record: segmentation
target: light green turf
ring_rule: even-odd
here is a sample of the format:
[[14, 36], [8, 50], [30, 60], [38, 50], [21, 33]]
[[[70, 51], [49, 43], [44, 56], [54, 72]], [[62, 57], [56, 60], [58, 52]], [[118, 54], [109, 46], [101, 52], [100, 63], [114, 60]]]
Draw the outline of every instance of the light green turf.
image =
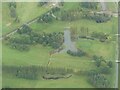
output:
[[115, 57], [116, 53], [115, 54], [116, 50], [115, 49], [116, 43], [114, 42], [108, 43], [110, 42], [106, 43], [108, 42], [104, 43], [103, 43], [97, 40], [93, 40], [79, 39], [77, 42], [77, 47], [83, 50], [89, 54], [91, 55], [89, 56], [91, 56], [95, 55], [102, 56], [106, 59], [109, 60], [113, 60], [113, 61], [117, 58]]
[[34, 46], [32, 46], [30, 51], [26, 52], [21, 52], [17, 50], [15, 50], [11, 48], [10, 47], [5, 45], [4, 43], [2, 48], [3, 52], [2, 50], [3, 56], [3, 58], [2, 56], [3, 60], [3, 65], [12, 65], [12, 66], [16, 65], [14, 66], [19, 65], [45, 65], [49, 59], [49, 51], [52, 49], [48, 47], [44, 47], [40, 45]]
[[2, 28], [3, 26], [2, 34], [4, 35], [12, 31], [21, 25], [35, 18], [48, 11], [50, 8], [49, 6], [38, 7], [37, 4], [38, 3], [30, 2], [22, 2], [16, 3], [17, 5], [16, 11], [17, 11], [18, 16], [20, 20], [20, 23], [15, 23], [11, 17], [10, 16], [9, 12], [8, 3], [3, 2], [2, 5], [2, 25], [3, 23]]

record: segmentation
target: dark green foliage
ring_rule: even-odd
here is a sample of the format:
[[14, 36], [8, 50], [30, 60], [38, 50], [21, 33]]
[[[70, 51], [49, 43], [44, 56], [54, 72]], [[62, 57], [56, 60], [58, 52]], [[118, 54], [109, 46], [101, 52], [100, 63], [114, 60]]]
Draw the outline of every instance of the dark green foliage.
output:
[[52, 22], [53, 18], [50, 12], [47, 12], [47, 13], [43, 15], [40, 17], [39, 16], [38, 22], [43, 23], [48, 23]]
[[109, 21], [111, 18], [110, 16], [103, 14], [101, 15], [95, 15], [92, 17], [97, 23], [101, 23]]
[[47, 4], [49, 2], [38, 2], [38, 6], [43, 6]]
[[10, 16], [13, 18], [17, 18], [17, 15], [16, 10], [12, 5], [10, 8]]
[[53, 46], [51, 47], [56, 49], [60, 47], [63, 43], [63, 33], [59, 32], [60, 33], [53, 33], [47, 34], [45, 33], [41, 34], [39, 40], [38, 38], [38, 43], [42, 44], [46, 46], [46, 45]]
[[[56, 12], [60, 11], [60, 8], [59, 7], [55, 7], [51, 9], [51, 10], [39, 17], [38, 22], [43, 23], [49, 23], [53, 21], [53, 17], [52, 14], [54, 14]], [[57, 19], [57, 18], [56, 17], [56, 19]]]
[[113, 67], [113, 65], [112, 61], [110, 61], [106, 64], [111, 68]]
[[110, 68], [106, 66], [103, 66], [99, 68], [99, 72], [103, 74], [110, 74], [111, 72]]
[[22, 35], [17, 37], [13, 38], [15, 37], [11, 38], [10, 39], [10, 43], [11, 47], [21, 51], [28, 51], [29, 49], [29, 45], [32, 43], [30, 39], [29, 35]]
[[92, 13], [89, 11], [85, 10], [81, 12], [83, 13], [82, 18], [96, 21], [96, 23], [103, 23], [108, 21], [111, 20], [112, 17], [108, 14], [102, 13], [98, 14], [100, 13]]
[[55, 49], [59, 48], [63, 43], [63, 34], [62, 32], [54, 33], [56, 32], [52, 33], [41, 33], [41, 34], [33, 32], [31, 28], [26, 25], [23, 25], [22, 29], [18, 29], [17, 31], [18, 35], [14, 37], [12, 37], [9, 39], [11, 47], [17, 49], [21, 51], [28, 50], [29, 50], [29, 46], [33, 44], [42, 44], [44, 46], [50, 46]]
[[38, 73], [37, 74], [37, 69], [33, 67], [26, 68], [22, 68], [21, 66], [21, 68], [17, 70], [16, 75], [16, 77], [21, 78], [30, 79], [34, 80], [37, 79]]
[[97, 67], [100, 67], [102, 62], [106, 62], [101, 55], [99, 58], [98, 56], [94, 55], [93, 57], [93, 61], [94, 60]]
[[18, 29], [17, 32], [20, 34], [30, 34], [32, 30], [28, 25], [24, 24], [22, 27], [22, 29]]
[[15, 19], [13, 20], [18, 23], [20, 22], [20, 21], [17, 14], [16, 10], [17, 4], [16, 6], [16, 2], [11, 2], [7, 5], [9, 6], [10, 14], [11, 17]]
[[8, 4], [9, 8], [13, 7], [16, 8], [16, 2], [9, 2]]
[[17, 77], [17, 78], [21, 78], [33, 80], [39, 79], [39, 77], [43, 78], [43, 76], [47, 74], [54, 75], [58, 75], [62, 76], [70, 74], [74, 73], [73, 72], [73, 70], [72, 69], [58, 68], [47, 67], [41, 66], [23, 66], [19, 67], [11, 66], [2, 66], [3, 74], [4, 76], [4, 73], [10, 73], [8, 74], [13, 75]]
[[101, 74], [94, 70], [90, 70], [92, 71], [89, 71], [88, 75], [88, 79], [89, 83], [90, 83], [97, 88], [109, 88], [110, 87], [110, 83], [105, 76]]
[[13, 38], [15, 37], [11, 38], [10, 42], [12, 43], [23, 44], [31, 44], [32, 43], [30, 39], [30, 36], [25, 34], [26, 35], [15, 36], [17, 37]]
[[98, 3], [96, 2], [81, 2], [80, 5], [81, 7], [91, 9], [97, 9], [98, 5]]
[[81, 57], [86, 55], [86, 53], [85, 52], [81, 50], [77, 50], [77, 52], [74, 52], [70, 50], [68, 50], [67, 53], [73, 56], [76, 56]]
[[97, 33], [99, 32], [93, 32], [91, 35], [91, 37], [99, 39], [101, 42], [105, 42], [108, 38], [109, 35], [106, 34], [102, 32]]
[[64, 6], [64, 0], [61, 0], [60, 5], [63, 6]]
[[51, 9], [51, 12], [54, 13], [60, 11], [60, 8], [59, 7], [55, 7]]

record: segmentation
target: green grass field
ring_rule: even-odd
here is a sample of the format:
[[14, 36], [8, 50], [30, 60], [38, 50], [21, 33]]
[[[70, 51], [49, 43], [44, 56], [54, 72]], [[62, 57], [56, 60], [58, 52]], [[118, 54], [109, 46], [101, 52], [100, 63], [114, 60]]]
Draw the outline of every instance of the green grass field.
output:
[[21, 25], [37, 17], [46, 12], [50, 9], [50, 8], [49, 4], [48, 6], [38, 7], [37, 4], [39, 3], [35, 2], [37, 3], [30, 2], [27, 2], [23, 3], [25, 2], [16, 3], [17, 5], [16, 11], [19, 19], [20, 19], [20, 23], [15, 23], [12, 18], [11, 18], [9, 13], [10, 13], [8, 5], [8, 3], [4, 3], [3, 1], [2, 5], [2, 9], [3, 7], [2, 12], [2, 17], [3, 15], [2, 20], [2, 26], [3, 30], [2, 31], [2, 35], [4, 35], [12, 31]]
[[[39, 33], [44, 32], [48, 33], [57, 32], [63, 32], [66, 26], [67, 27], [76, 26], [78, 31], [78, 34], [80, 34], [80, 28], [83, 27], [88, 27], [89, 33], [91, 33], [95, 31], [97, 32], [101, 32], [109, 34], [111, 38], [110, 43], [109, 41], [104, 43], [100, 42], [101, 41], [95, 40], [94, 41], [88, 40], [80, 39], [76, 41], [76, 47], [81, 49], [87, 52], [90, 56], [95, 55], [103, 56], [107, 61], [111, 60], [115, 63], [116, 55], [116, 50], [115, 52], [116, 44], [116, 38], [115, 34], [116, 34], [118, 30], [117, 25], [117, 18], [113, 17], [111, 20], [105, 23], [99, 23], [99, 24], [94, 21], [90, 20], [82, 19], [70, 22], [64, 21], [58, 21], [54, 20], [53, 22], [49, 23], [38, 23], [36, 22], [30, 25], [30, 26], [34, 31]], [[22, 52], [12, 48], [7, 44], [6, 45], [6, 41], [3, 41], [2, 46], [2, 65], [9, 66], [28, 66], [32, 65], [37, 66], [46, 66], [48, 62], [50, 57], [49, 52], [54, 49], [51, 48], [51, 47], [39, 45], [33, 45], [31, 46], [29, 51], [27, 52]], [[93, 86], [87, 82], [87, 76], [82, 75], [76, 76], [78, 75], [73, 75], [72, 77], [68, 79], [50, 80], [44, 80], [41, 78], [38, 80], [30, 80], [19, 78], [17, 78], [10, 74], [6, 73], [3, 76], [3, 83], [2, 87], [16, 87], [43, 88], [63, 88], [61, 87], [68, 88], [93, 88]], [[16, 24], [17, 23], [14, 23], [12, 19], [10, 19], [8, 7], [7, 4], [9, 3], [3, 3], [3, 6], [4, 10], [2, 11], [3, 17], [2, 23], [3, 29], [3, 35], [6, 34], [24, 23], [44, 13], [50, 9], [48, 5], [48, 7], [37, 7], [37, 3], [17, 3], [17, 12], [19, 16], [20, 20], [20, 23]], [[51, 61], [49, 65], [49, 67], [67, 68], [72, 69], [73, 69], [74, 72], [79, 71], [87, 71], [93, 69], [97, 68], [96, 67], [92, 61], [91, 58], [83, 56], [84, 57], [75, 57], [71, 56], [66, 53], [57, 53], [53, 55], [52, 56]], [[77, 8], [79, 4], [77, 3], [65, 3], [64, 7], [62, 7], [66, 10]], [[115, 86], [114, 85], [115, 79], [115, 73], [111, 73], [113, 74], [107, 75], [108, 79], [112, 82], [111, 87]], [[112, 70], [112, 72], [115, 72], [115, 65]], [[9, 26], [6, 25], [10, 24], [9, 25]]]

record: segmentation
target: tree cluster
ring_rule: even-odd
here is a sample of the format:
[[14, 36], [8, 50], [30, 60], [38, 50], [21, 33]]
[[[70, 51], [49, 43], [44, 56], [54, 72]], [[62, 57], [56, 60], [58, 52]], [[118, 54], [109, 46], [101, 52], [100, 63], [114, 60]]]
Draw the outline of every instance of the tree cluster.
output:
[[83, 8], [92, 9], [97, 9], [98, 7], [98, 2], [80, 2], [80, 6]]
[[55, 49], [59, 48], [63, 43], [63, 33], [62, 32], [54, 33], [56, 32], [52, 33], [48, 33], [50, 34], [44, 33], [43, 33], [37, 41], [39, 42], [37, 43], [43, 44], [45, 47], [46, 45], [50, 46]]
[[[100, 57], [95, 55], [93, 56], [93, 60], [94, 60], [97, 67], [99, 67], [98, 70], [100, 73], [105, 74], [109, 74], [111, 71], [111, 67], [112, 69], [113, 65], [112, 61], [108, 61], [108, 63], [101, 55]], [[103, 63], [104, 63], [104, 64], [103, 65]]]
[[11, 47], [17, 49], [21, 51], [28, 50], [29, 50], [29, 46], [33, 44], [42, 44], [44, 46], [50, 46], [55, 49], [59, 48], [63, 43], [63, 34], [62, 32], [54, 33], [56, 32], [50, 33], [44, 33], [44, 32], [40, 34], [38, 33], [33, 32], [31, 28], [26, 25], [23, 25], [22, 29], [18, 29], [18, 35], [14, 37], [10, 38], [10, 43]]
[[[55, 12], [60, 11], [60, 8], [59, 7], [55, 7], [51, 9], [51, 10], [39, 17], [38, 22], [43, 23], [49, 23], [53, 21], [53, 16], [52, 16]], [[57, 17], [56, 18], [57, 20]]]
[[13, 20], [16, 22], [20, 22], [20, 21], [17, 14], [16, 9], [17, 7], [16, 2], [9, 2], [8, 4], [10, 12], [10, 16], [15, 19]]
[[77, 52], [74, 52], [70, 50], [67, 51], [67, 55], [68, 54], [72, 56], [76, 56], [81, 57], [86, 55], [86, 52], [83, 51], [78, 49]]
[[94, 70], [91, 70], [88, 74], [88, 76], [89, 80], [88, 78], [89, 83], [90, 83], [97, 88], [109, 88], [110, 87], [110, 83], [107, 78], [103, 75]]
[[45, 2], [41, 1], [43, 2], [38, 2], [38, 6], [40, 6], [40, 7], [45, 5], [49, 2]]
[[29, 46], [31, 43], [31, 41], [29, 35], [20, 35], [22, 36], [18, 36], [10, 38], [10, 44], [11, 48], [18, 49], [16, 50], [23, 51], [28, 51], [29, 50]]
[[104, 42], [107, 40], [109, 35], [102, 32], [93, 32], [91, 35], [91, 37], [99, 39], [99, 41]]
[[102, 13], [104, 14], [93, 13], [92, 15], [92, 13], [88, 11], [84, 11], [82, 16], [83, 16], [84, 19], [87, 19], [96, 21], [96, 23], [103, 23], [109, 21], [111, 18], [112, 17], [107, 14]]
[[90, 17], [98, 23], [101, 23], [109, 21], [111, 18], [111, 17], [105, 14], [93, 14], [95, 15], [92, 17]]
[[33, 80], [39, 79], [39, 77], [43, 78], [43, 76], [47, 75], [51, 75], [59, 77], [57, 76], [65, 76], [65, 75], [73, 73], [73, 70], [72, 69], [62, 68], [57, 68], [42, 66], [22, 66], [18, 67], [14, 66], [3, 66], [3, 68], [2, 68], [4, 72], [3, 71], [3, 75], [4, 73], [8, 73], [13, 75], [17, 77], [18, 78], [22, 78], [26, 79]]

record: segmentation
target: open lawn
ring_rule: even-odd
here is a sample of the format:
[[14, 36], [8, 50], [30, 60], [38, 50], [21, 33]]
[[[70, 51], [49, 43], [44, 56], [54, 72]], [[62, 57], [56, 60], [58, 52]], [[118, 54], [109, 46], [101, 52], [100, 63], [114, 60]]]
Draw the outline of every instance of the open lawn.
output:
[[77, 47], [82, 50], [83, 50], [87, 53], [91, 55], [90, 56], [96, 55], [101, 56], [103, 56], [106, 60], [110, 61], [109, 60], [115, 61], [116, 57], [115, 58], [116, 54], [115, 52], [116, 50], [115, 51], [116, 42], [108, 43], [110, 42], [106, 43], [108, 42], [104, 43], [103, 43], [97, 40], [93, 40], [79, 39], [77, 42]]
[[15, 23], [13, 19], [12, 19], [10, 15], [10, 11], [9, 8], [8, 3], [2, 2], [2, 9], [3, 7], [2, 12], [2, 29], [3, 27], [2, 34], [4, 35], [12, 31], [21, 25], [35, 18], [48, 11], [49, 10], [50, 10], [49, 4], [48, 6], [38, 7], [37, 2], [36, 3], [30, 2], [22, 2], [16, 3], [17, 5], [16, 11], [19, 19], [20, 19], [20, 22], [19, 23]]

